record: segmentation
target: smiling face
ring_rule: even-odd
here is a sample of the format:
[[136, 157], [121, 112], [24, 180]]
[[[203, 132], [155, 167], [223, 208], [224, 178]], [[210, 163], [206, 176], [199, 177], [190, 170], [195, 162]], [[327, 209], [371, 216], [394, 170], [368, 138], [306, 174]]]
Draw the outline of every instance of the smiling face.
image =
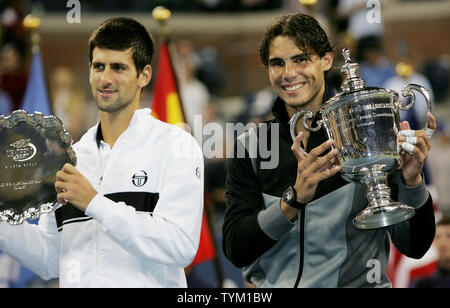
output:
[[308, 52], [308, 54], [298, 48], [293, 39], [287, 36], [277, 36], [272, 40], [269, 51], [268, 64], [268, 75], [273, 88], [281, 99], [283, 99], [286, 104], [289, 116], [293, 115], [297, 111], [301, 109], [307, 109], [315, 111], [322, 102], [322, 98], [325, 91], [325, 82], [324, 73], [332, 68], [333, 54], [329, 51], [321, 58], [316, 54], [312, 52]]
[[99, 111], [104, 112], [113, 113], [131, 107], [137, 109], [139, 104], [141, 89], [149, 83], [151, 76], [151, 68], [148, 64], [139, 75], [137, 72], [133, 57], [133, 47], [123, 51], [118, 51], [110, 49], [105, 49], [96, 47], [93, 51], [90, 67], [90, 78], [91, 90], [97, 104]]

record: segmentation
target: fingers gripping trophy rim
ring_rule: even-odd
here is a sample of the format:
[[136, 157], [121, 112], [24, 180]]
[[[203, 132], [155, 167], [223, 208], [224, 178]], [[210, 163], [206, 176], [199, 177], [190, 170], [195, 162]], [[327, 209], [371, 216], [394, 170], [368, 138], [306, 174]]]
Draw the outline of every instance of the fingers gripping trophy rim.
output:
[[[405, 137], [405, 141], [400, 145], [399, 143], [396, 150], [400, 153], [402, 149], [410, 154], [413, 154], [414, 147], [417, 145], [418, 139], [417, 137], [419, 133], [413, 130], [400, 130], [397, 136], [401, 136]], [[427, 128], [423, 129], [423, 130], [428, 138], [429, 139], [431, 139], [431, 137], [435, 131], [435, 129], [433, 129], [427, 127]]]

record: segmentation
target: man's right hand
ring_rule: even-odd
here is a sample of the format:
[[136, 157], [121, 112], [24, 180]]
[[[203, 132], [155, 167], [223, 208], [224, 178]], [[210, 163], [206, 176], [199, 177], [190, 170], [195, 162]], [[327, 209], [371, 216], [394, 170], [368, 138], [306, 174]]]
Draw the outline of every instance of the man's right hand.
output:
[[338, 150], [334, 149], [324, 156], [319, 156], [322, 154], [334, 144], [334, 140], [328, 140], [312, 150], [307, 156], [301, 148], [301, 141], [304, 133], [300, 132], [295, 139], [291, 149], [298, 161], [297, 176], [294, 188], [297, 194], [297, 201], [303, 203], [308, 203], [314, 197], [318, 184], [322, 181], [333, 176], [342, 170], [342, 168], [338, 163]]

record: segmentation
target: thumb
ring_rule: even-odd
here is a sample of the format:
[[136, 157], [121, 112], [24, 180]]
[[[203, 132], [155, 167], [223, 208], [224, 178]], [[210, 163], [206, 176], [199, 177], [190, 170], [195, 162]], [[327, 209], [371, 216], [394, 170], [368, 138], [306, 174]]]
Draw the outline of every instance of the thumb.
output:
[[410, 126], [408, 122], [407, 121], [403, 121], [401, 124], [401, 129], [404, 130], [409, 130], [410, 128]]

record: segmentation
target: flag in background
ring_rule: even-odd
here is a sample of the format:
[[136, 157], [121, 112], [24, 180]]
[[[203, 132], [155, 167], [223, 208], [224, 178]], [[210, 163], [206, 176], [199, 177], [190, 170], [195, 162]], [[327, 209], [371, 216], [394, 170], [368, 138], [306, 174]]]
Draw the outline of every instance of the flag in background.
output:
[[209, 226], [207, 218], [205, 212], [203, 215], [202, 222], [199, 248], [195, 257], [193, 261], [190, 266], [194, 266], [197, 264], [205, 262], [213, 259], [216, 255], [215, 247]]
[[172, 124], [184, 123], [184, 117], [183, 110], [179, 95], [175, 73], [172, 64], [170, 56], [168, 44], [166, 41], [162, 41], [160, 47], [158, 67], [158, 71], [156, 76], [153, 93], [153, 102], [152, 107], [153, 115], [162, 121]]
[[38, 50], [37, 52], [33, 52], [28, 82], [27, 85], [22, 103], [22, 107], [21, 108], [29, 113], [33, 113], [36, 111], [42, 112], [45, 115], [51, 115], [51, 110], [50, 103], [48, 97], [43, 66], [41, 54]]
[[[183, 111], [182, 103], [180, 99], [175, 72], [171, 60], [168, 43], [165, 39], [160, 44], [159, 58], [157, 72], [153, 91], [152, 114], [160, 120], [172, 124], [186, 123]], [[206, 215], [203, 215], [199, 247], [196, 256], [190, 266], [211, 260], [216, 258], [216, 251]]]
[[437, 267], [438, 253], [435, 246], [433, 244], [428, 252], [420, 259], [414, 259], [407, 257], [399, 252], [391, 242], [391, 250], [388, 267], [387, 268], [387, 274], [392, 283], [393, 288], [408, 288], [413, 281], [419, 278], [432, 275], [436, 271]]

